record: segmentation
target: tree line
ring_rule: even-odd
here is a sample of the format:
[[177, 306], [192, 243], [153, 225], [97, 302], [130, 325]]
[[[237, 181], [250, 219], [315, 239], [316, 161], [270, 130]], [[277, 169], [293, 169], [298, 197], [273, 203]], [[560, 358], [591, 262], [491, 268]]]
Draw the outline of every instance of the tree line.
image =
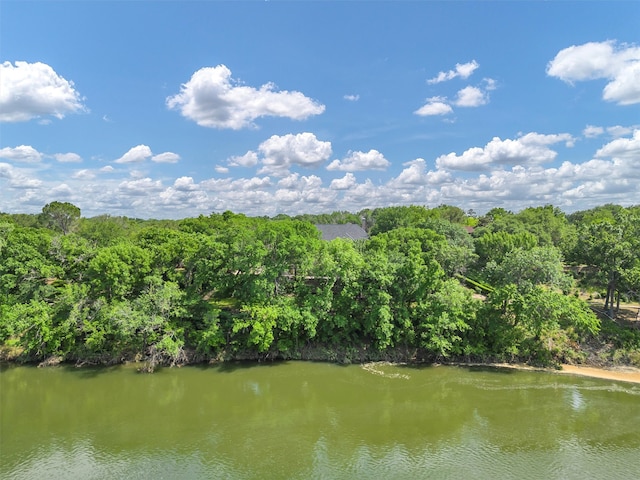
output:
[[[608, 205], [567, 215], [554, 206], [534, 207], [515, 213], [497, 207], [481, 217], [446, 204], [433, 208], [418, 206], [392, 207], [318, 215], [251, 217], [231, 212], [178, 220], [145, 220], [105, 215], [85, 219], [76, 205], [52, 201], [38, 215], [0, 214], [0, 348], [2, 358], [28, 362], [108, 364], [141, 359], [150, 371], [156, 366], [241, 358], [312, 358], [346, 362], [384, 359], [411, 360], [524, 361], [539, 365], [589, 361], [589, 344], [611, 345], [600, 359], [640, 364], [640, 331], [615, 320], [622, 302], [637, 300], [640, 289], [640, 207]], [[359, 223], [369, 232], [369, 240], [321, 240], [316, 223]], [[605, 321], [595, 314], [588, 301], [598, 299]]]

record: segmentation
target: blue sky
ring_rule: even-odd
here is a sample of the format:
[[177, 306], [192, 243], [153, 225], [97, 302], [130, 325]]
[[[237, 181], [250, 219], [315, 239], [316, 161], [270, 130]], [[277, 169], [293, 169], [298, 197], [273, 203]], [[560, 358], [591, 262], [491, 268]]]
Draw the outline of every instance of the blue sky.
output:
[[495, 206], [518, 212], [525, 207], [552, 204], [570, 212], [608, 203], [640, 204], [640, 1], [543, 2], [509, 1], [374, 2], [44, 1], [1, 0], [0, 13], [0, 212], [37, 213], [49, 201], [68, 201], [80, 207], [84, 216], [106, 214], [145, 218], [181, 218], [228, 210], [254, 215], [317, 213], [401, 205], [453, 205], [482, 214]]

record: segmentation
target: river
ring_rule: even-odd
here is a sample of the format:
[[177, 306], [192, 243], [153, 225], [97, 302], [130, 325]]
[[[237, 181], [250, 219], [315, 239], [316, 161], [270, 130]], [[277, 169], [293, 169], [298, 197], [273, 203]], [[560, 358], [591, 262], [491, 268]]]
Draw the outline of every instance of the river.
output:
[[568, 375], [475, 367], [396, 366], [380, 364], [344, 366], [309, 362], [285, 362], [269, 364], [230, 363], [217, 366], [194, 366], [160, 370], [153, 374], [139, 374], [134, 365], [99, 368], [1, 366], [0, 376], [0, 478], [5, 479], [316, 479], [640, 479], [640, 385]]

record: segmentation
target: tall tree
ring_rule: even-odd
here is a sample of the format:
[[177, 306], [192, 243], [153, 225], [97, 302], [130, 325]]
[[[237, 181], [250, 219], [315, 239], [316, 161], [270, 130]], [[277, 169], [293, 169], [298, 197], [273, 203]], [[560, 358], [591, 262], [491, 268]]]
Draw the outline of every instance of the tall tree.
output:
[[65, 235], [70, 232], [73, 227], [81, 216], [81, 209], [71, 203], [54, 201], [44, 206], [42, 210], [42, 214], [45, 222], [48, 226], [60, 230]]
[[574, 262], [595, 267], [600, 274], [598, 279], [600, 286], [606, 286], [605, 308], [612, 317], [618, 307], [620, 288], [632, 286], [628, 282], [634, 278], [633, 273], [639, 264], [638, 253], [640, 249], [640, 218], [624, 208], [611, 213], [607, 208], [604, 215], [586, 215], [592, 219], [590, 223], [580, 225], [576, 246], [572, 256]]

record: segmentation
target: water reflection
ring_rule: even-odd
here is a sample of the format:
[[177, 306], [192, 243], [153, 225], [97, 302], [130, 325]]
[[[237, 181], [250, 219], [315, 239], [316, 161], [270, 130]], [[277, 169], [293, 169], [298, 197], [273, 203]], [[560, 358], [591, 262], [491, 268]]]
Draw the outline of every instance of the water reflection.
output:
[[1, 478], [350, 478], [640, 478], [640, 412], [637, 385], [529, 372], [500, 373], [451, 367], [409, 367], [381, 365], [338, 367], [334, 365], [290, 362], [268, 367], [200, 368], [166, 369], [152, 375], [137, 374], [130, 366], [99, 371], [65, 368], [38, 369], [25, 367], [4, 369], [0, 374], [0, 418]]

